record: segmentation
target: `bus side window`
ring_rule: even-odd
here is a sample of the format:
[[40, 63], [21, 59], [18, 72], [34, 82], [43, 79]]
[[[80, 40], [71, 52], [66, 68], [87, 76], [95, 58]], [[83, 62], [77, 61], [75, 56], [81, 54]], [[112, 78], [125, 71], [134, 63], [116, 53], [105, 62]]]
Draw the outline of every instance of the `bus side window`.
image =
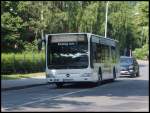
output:
[[100, 44], [97, 44], [97, 62], [100, 63], [101, 62], [100, 58], [101, 60], [101, 48]]
[[100, 62], [102, 62], [102, 64], [105, 60], [105, 49], [103, 44], [100, 44], [101, 50], [101, 57]]
[[105, 63], [103, 62], [109, 61], [110, 56], [109, 51], [109, 46], [102, 44], [100, 46], [101, 51], [100, 62]]
[[116, 48], [112, 46], [111, 47], [111, 53], [112, 59], [112, 63], [115, 63], [116, 61], [117, 56], [115, 55], [117, 55], [116, 50]]
[[110, 54], [109, 50], [110, 52], [109, 46], [106, 45], [105, 48], [105, 62], [109, 61], [110, 59]]
[[92, 47], [93, 51], [92, 50], [93, 54], [92, 52], [93, 58], [93, 63], [97, 62], [97, 50], [96, 43], [92, 43]]

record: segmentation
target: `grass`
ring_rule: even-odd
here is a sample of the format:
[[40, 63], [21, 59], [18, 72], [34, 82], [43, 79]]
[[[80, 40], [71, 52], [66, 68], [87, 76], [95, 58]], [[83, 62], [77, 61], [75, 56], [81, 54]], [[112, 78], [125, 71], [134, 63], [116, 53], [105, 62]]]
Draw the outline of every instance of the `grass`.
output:
[[42, 76], [45, 76], [45, 72], [39, 72], [41, 73], [37, 73], [23, 74], [19, 74], [5, 75], [1, 75], [1, 80], [12, 80], [26, 78], [30, 78]]

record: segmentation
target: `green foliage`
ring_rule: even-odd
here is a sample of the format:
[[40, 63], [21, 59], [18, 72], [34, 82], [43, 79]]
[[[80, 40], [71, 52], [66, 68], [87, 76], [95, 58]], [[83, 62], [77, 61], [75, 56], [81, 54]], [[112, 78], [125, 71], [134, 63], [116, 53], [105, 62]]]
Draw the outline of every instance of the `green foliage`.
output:
[[135, 24], [137, 32], [138, 32], [141, 42], [141, 46], [142, 46], [146, 43], [148, 43], [149, 39], [149, 2], [145, 1], [141, 1], [143, 2], [138, 2], [136, 6], [134, 8], [134, 18], [135, 18], [133, 23]]
[[31, 43], [26, 43], [28, 42], [24, 43], [25, 51], [25, 52], [29, 53], [27, 52], [37, 52], [38, 50], [38, 45], [37, 47], [38, 43], [37, 40], [35, 40]]
[[39, 72], [44, 71], [45, 67], [45, 57], [44, 53], [31, 53], [33, 52], [29, 53], [15, 54], [12, 53], [10, 54], [2, 54], [1, 57], [2, 55], [1, 62], [1, 74], [5, 74], [18, 73], [24, 73]]
[[5, 29], [12, 31], [16, 31], [22, 27], [23, 20], [18, 16], [13, 16], [11, 13], [7, 12], [5, 14], [4, 12], [1, 16], [2, 27]]
[[138, 59], [143, 59], [141, 60], [147, 59], [147, 58], [149, 55], [149, 51], [148, 44], [146, 44], [141, 48], [136, 48], [133, 52], [133, 56], [134, 56]]
[[88, 5], [84, 10], [82, 18], [82, 23], [83, 21], [82, 28], [80, 28], [84, 30], [82, 31], [88, 32], [92, 32], [92, 29], [94, 28], [92, 28], [94, 24], [95, 22], [96, 24], [96, 20], [97, 12], [98, 4], [97, 3], [93, 3], [93, 4]]
[[[36, 45], [34, 41], [41, 37], [42, 30], [46, 34], [52, 33], [71, 32], [89, 32], [100, 35], [104, 36], [105, 28], [105, 21], [106, 1], [6, 1], [2, 1], [1, 14], [1, 27], [2, 31], [1, 38], [2, 42], [1, 47], [3, 52], [12, 52], [17, 51], [21, 52], [25, 50], [29, 50], [36, 49]], [[108, 23], [107, 36], [119, 41], [120, 50], [122, 51], [126, 48], [130, 48], [134, 49], [140, 47], [149, 42], [149, 5], [147, 1], [110, 1], [108, 7]], [[14, 49], [14, 45], [18, 45], [18, 50]], [[33, 49], [28, 49], [31, 47]]]

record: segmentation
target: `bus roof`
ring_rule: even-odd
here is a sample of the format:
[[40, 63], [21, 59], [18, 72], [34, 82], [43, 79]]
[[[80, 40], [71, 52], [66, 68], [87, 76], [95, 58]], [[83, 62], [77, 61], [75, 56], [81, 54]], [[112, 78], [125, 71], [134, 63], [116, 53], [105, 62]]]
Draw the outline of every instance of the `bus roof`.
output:
[[113, 41], [118, 42], [120, 41], [113, 39], [112, 39], [109, 37], [105, 38], [104, 36], [92, 34], [91, 35], [102, 38]]
[[59, 35], [72, 34], [89, 34], [87, 33], [82, 32], [80, 33], [60, 33], [48, 34], [46, 35]]
[[79, 32], [81, 33], [60, 33], [48, 34], [45, 35], [59, 35], [72, 34], [87, 34], [92, 35], [97, 37], [102, 38], [113, 41], [118, 42], [120, 41], [113, 39], [112, 39], [108, 37], [106, 39], [105, 37], [100, 35], [96, 35], [91, 33]]
[[132, 56], [120, 56], [120, 58], [135, 58]]

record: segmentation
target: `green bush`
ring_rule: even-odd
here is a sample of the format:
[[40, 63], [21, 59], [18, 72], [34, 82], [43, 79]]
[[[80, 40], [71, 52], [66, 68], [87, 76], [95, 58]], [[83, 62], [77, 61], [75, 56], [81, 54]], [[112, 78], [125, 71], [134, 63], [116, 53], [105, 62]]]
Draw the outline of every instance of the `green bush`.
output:
[[20, 54], [22, 53], [16, 54], [2, 54], [1, 63], [1, 74], [5, 74], [20, 73], [25, 73], [36, 72], [40, 72], [45, 71], [45, 56], [44, 52], [40, 53], [35, 53], [29, 52], [31, 53], [24, 53]]
[[147, 59], [147, 58], [149, 54], [149, 49], [148, 51], [149, 47], [148, 49], [148, 44], [146, 44], [141, 48], [136, 48], [133, 52], [133, 56], [138, 59], [144, 60]]
[[25, 42], [24, 44], [24, 48], [26, 52], [28, 52], [31, 51], [29, 52], [34, 51], [38, 51], [38, 45], [37, 47], [38, 43], [37, 40], [35, 40], [31, 43]]

